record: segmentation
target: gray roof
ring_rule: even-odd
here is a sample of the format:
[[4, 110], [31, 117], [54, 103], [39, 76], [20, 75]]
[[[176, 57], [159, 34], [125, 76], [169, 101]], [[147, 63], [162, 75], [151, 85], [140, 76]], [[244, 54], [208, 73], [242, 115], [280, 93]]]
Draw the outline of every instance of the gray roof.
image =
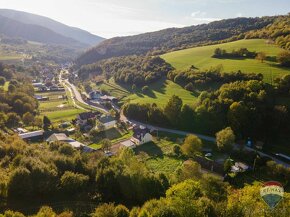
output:
[[39, 130], [37, 131], [36, 131], [24, 133], [19, 134], [19, 135], [22, 139], [26, 139], [39, 136], [43, 136], [44, 132], [43, 130]]
[[115, 120], [112, 116], [108, 115], [109, 116], [101, 116], [99, 120], [100, 122], [104, 124], [107, 123], [108, 123]]
[[68, 142], [73, 140], [65, 135], [67, 134], [61, 133], [55, 133], [53, 134], [45, 141], [50, 142], [61, 141]]

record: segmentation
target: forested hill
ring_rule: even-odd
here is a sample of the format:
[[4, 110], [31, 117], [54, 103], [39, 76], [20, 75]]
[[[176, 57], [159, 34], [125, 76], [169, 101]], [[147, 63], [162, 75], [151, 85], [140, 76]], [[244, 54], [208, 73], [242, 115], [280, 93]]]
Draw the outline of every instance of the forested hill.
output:
[[86, 45], [79, 42], [71, 38], [66, 37], [57, 33], [56, 33], [49, 29], [41, 26], [29, 24], [22, 23], [17, 21], [0, 15], [0, 34], [7, 35], [5, 36], [16, 38], [21, 38], [30, 41], [41, 42], [39, 43], [49, 44], [64, 45], [76, 47], [85, 47]]
[[[228, 19], [200, 25], [181, 28], [172, 28], [159, 31], [132, 36], [124, 37], [118, 37], [106, 40], [97, 46], [89, 50], [80, 56], [75, 62], [79, 65], [89, 64], [99, 60], [113, 57], [130, 55], [134, 54], [136, 55], [145, 54], [150, 51], [156, 54], [172, 50], [182, 49], [199, 45], [207, 44], [228, 39], [234, 40], [245, 37], [244, 33], [249, 32], [247, 31], [261, 29], [274, 22], [277, 17], [250, 18], [242, 18]], [[231, 37], [236, 36], [235, 39]]]
[[0, 15], [14, 20], [22, 23], [36, 25], [44, 27], [54, 32], [66, 37], [70, 38], [87, 45], [87, 47], [96, 45], [105, 39], [103, 38], [92, 34], [84, 30], [66, 25], [46, 17], [33, 14], [20, 11], [13, 10], [7, 9], [0, 9]]

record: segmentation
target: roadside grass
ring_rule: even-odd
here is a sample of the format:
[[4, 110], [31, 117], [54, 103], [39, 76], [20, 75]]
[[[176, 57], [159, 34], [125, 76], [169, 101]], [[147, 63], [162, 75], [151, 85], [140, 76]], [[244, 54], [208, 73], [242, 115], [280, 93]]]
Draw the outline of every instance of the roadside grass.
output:
[[286, 74], [290, 74], [290, 69], [280, 67], [276, 62], [266, 61], [263, 63], [255, 59], [224, 59], [212, 58], [214, 51], [217, 48], [225, 49], [229, 52], [233, 50], [233, 49], [246, 48], [251, 51], [261, 52], [265, 52], [267, 56], [275, 56], [284, 50], [273, 44], [269, 44], [263, 39], [251, 39], [249, 40], [242, 40], [221, 44], [192, 48], [168, 53], [161, 56], [167, 62], [177, 69], [183, 70], [188, 69], [192, 64], [199, 69], [208, 69], [215, 66], [222, 64], [225, 72], [230, 72], [240, 70], [246, 73], [263, 73], [265, 81], [270, 83], [276, 78]]

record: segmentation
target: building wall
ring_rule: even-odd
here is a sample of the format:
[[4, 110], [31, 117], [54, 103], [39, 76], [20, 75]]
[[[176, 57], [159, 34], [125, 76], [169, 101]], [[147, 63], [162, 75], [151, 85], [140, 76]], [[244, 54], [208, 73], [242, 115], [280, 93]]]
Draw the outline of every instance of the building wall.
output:
[[153, 139], [152, 135], [148, 133], [146, 133], [144, 137], [141, 139], [140, 144], [145, 144], [143, 143], [151, 142]]

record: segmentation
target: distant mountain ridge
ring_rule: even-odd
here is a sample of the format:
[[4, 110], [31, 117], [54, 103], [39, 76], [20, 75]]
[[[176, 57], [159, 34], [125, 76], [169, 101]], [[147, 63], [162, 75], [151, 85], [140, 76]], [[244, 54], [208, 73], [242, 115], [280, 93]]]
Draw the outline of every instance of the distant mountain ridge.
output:
[[[77, 42], [84, 45], [84, 46], [89, 47], [97, 44], [104, 40], [104, 38], [94, 35], [84, 30], [78, 28], [72, 27], [66, 25], [46, 17], [25, 12], [18, 11], [7, 9], [0, 9], [1, 23], [6, 25], [6, 31], [8, 27], [3, 21], [4, 19], [3, 17], [8, 18], [4, 21], [10, 23], [14, 25], [17, 23], [6, 20], [8, 19], [13, 20], [17, 22], [25, 24], [24, 26], [30, 30], [34, 30], [38, 27], [42, 27], [38, 36], [39, 36], [45, 32], [48, 33], [47, 29], [55, 33], [52, 33], [54, 40], [48, 40], [50, 44], [50, 42], [59, 42], [64, 43], [67, 39], [69, 44], [73, 42]], [[44, 42], [48, 39], [43, 40], [28, 34], [28, 30], [23, 33], [20, 32], [26, 30], [21, 27], [21, 31], [15, 29], [16, 36], [21, 37], [35, 38], [37, 38], [39, 42]], [[12, 26], [8, 34], [13, 34]], [[56, 41], [56, 34], [59, 35], [59, 39]], [[19, 23], [16, 27], [20, 27]], [[5, 29], [0, 27], [3, 31]], [[5, 32], [0, 32], [1, 33], [5, 34]], [[60, 36], [63, 36], [62, 40]], [[45, 28], [46, 30], [42, 29]]]
[[181, 28], [172, 28], [133, 36], [121, 37], [117, 37], [110, 39], [104, 41], [98, 45], [88, 50], [84, 53], [76, 60], [76, 64], [79, 66], [93, 63], [100, 60], [114, 57], [134, 55], [143, 55], [149, 52], [153, 55], [157, 55], [163, 53], [174, 50], [183, 49], [195, 46], [219, 42], [233, 38], [230, 40], [235, 40], [244, 38], [244, 34], [249, 31], [260, 29], [270, 24], [275, 20], [276, 16], [271, 17], [241, 18], [227, 19], [200, 25]]
[[82, 47], [86, 46], [85, 45], [71, 38], [66, 37], [52, 31], [52, 30], [36, 25], [25, 24], [6, 17], [4, 17], [0, 15], [0, 33], [13, 38], [18, 37], [26, 40], [38, 42], [48, 44], [64, 45], [67, 46], [72, 45]]

